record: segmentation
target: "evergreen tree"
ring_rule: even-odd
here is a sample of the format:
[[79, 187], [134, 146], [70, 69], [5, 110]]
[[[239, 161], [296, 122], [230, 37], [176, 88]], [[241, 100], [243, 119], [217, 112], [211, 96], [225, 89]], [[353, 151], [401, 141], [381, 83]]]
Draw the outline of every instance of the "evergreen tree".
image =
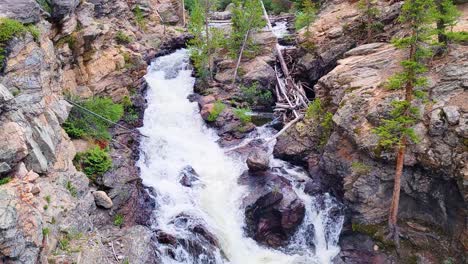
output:
[[389, 237], [393, 239], [398, 246], [399, 244], [399, 234], [397, 226], [397, 219], [400, 195], [401, 179], [403, 171], [404, 157], [407, 145], [411, 141], [416, 143], [418, 139], [411, 126], [415, 124], [419, 115], [417, 109], [412, 105], [414, 96], [421, 98], [425, 94], [419, 89], [426, 85], [427, 81], [422, 75], [427, 71], [423, 61], [431, 55], [431, 51], [427, 48], [432, 39], [434, 32], [433, 25], [437, 18], [434, 2], [431, 0], [407, 0], [402, 7], [402, 11], [400, 17], [400, 21], [408, 27], [410, 34], [406, 37], [393, 40], [395, 47], [407, 50], [408, 54], [407, 59], [402, 61], [403, 71], [390, 78], [386, 87], [393, 90], [404, 90], [404, 100], [396, 100], [392, 102], [392, 110], [388, 119], [384, 119], [381, 125], [373, 130], [379, 137], [379, 146], [386, 148], [394, 148], [396, 152], [396, 167], [393, 192], [388, 220], [389, 230]]
[[310, 0], [305, 0], [301, 3], [300, 7], [296, 13], [295, 26], [296, 30], [302, 29], [302, 28], [306, 27], [306, 36], [307, 38], [310, 34], [310, 30], [309, 29], [310, 25], [313, 21], [315, 18], [316, 12], [317, 10], [315, 4]]
[[461, 14], [461, 12], [457, 10], [457, 8], [453, 2], [453, 0], [435, 0], [437, 6], [438, 16], [437, 23], [437, 27], [438, 39], [440, 43], [446, 46], [452, 41], [459, 42], [468, 42], [468, 32], [453, 32], [453, 27], [456, 25], [457, 21]]
[[231, 51], [231, 55], [237, 56], [245, 39], [247, 40], [247, 47], [252, 45], [251, 40], [250, 33], [255, 30], [265, 27], [266, 23], [263, 17], [262, 8], [258, 0], [236, 0], [233, 2], [235, 6], [232, 12], [232, 30], [228, 45], [228, 47]]
[[236, 81], [238, 68], [244, 52], [248, 52], [255, 51], [255, 46], [252, 42], [250, 33], [265, 26], [266, 22], [263, 17], [263, 11], [259, 0], [235, 0], [234, 2], [235, 6], [232, 13], [232, 31], [227, 45], [232, 57], [237, 57], [237, 61], [235, 71], [234, 69], [233, 83]]
[[220, 31], [215, 28], [210, 28], [208, 21], [208, 14], [214, 4], [211, 0], [194, 0], [191, 10], [190, 22], [188, 26], [188, 30], [194, 37], [189, 41], [188, 46], [190, 50], [190, 54], [198, 77], [204, 79], [208, 77], [212, 79], [212, 58], [217, 48], [220, 47], [222, 37]]

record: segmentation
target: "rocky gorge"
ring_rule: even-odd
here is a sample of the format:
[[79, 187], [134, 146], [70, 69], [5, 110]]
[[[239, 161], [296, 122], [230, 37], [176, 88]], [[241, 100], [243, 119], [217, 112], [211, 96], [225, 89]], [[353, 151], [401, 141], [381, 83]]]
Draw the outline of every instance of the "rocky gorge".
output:
[[[428, 103], [418, 105], [424, 114], [414, 127], [421, 142], [409, 146], [405, 159], [400, 212], [403, 247], [397, 248], [385, 239], [385, 226], [392, 193], [395, 153], [378, 148], [377, 137], [372, 131], [381, 118], [389, 115], [391, 99], [401, 97], [402, 92], [382, 89], [384, 82], [400, 69], [405, 53], [389, 44], [390, 38], [407, 33], [397, 23], [403, 1], [380, 1], [382, 30], [367, 44], [361, 26], [362, 18], [357, 1], [329, 0], [322, 2], [315, 19], [308, 28], [293, 33], [291, 16], [279, 16], [277, 23], [285, 19], [289, 34], [279, 37], [280, 43], [297, 47], [282, 49], [293, 76], [307, 86], [307, 95], [310, 99], [319, 98], [323, 103], [325, 112], [332, 113], [332, 127], [326, 130], [317, 119], [306, 118], [296, 123], [272, 141], [271, 137], [287, 123], [271, 113], [276, 99], [276, 57], [274, 51], [278, 36], [264, 28], [253, 33], [253, 41], [262, 48], [240, 62], [239, 86], [231, 85], [236, 61], [220, 49], [213, 60], [214, 76], [209, 82], [196, 81], [188, 100], [196, 103], [200, 116], [216, 136], [217, 143], [229, 156], [242, 161], [243, 167], [239, 168], [214, 155], [212, 163], [203, 170], [196, 164], [184, 164], [182, 171], [174, 172], [182, 189], [191, 193], [210, 189], [209, 170], [219, 173], [215, 163], [233, 167], [234, 180], [246, 190], [239, 208], [245, 222], [241, 235], [251, 237], [263, 251], [296, 252], [290, 245], [300, 241], [313, 252], [320, 252], [316, 222], [311, 221], [311, 203], [317, 212], [327, 209], [326, 220], [337, 223], [344, 218], [343, 228], [324, 222], [327, 251], [335, 231], [339, 237], [340, 254], [317, 263], [465, 263], [468, 246], [467, 213], [466, 209], [468, 170], [467, 160], [468, 116], [468, 43], [451, 44], [445, 56], [432, 58], [428, 78]], [[148, 65], [155, 59], [184, 47], [192, 36], [184, 29], [185, 15], [179, 2], [162, 0], [86, 0], [16, 1], [0, 0], [0, 17], [12, 19], [38, 28], [39, 36], [32, 31], [17, 35], [1, 45], [6, 50], [0, 82], [0, 180], [4, 180], [0, 186], [0, 263], [173, 263], [221, 263], [240, 260], [223, 248], [230, 237], [219, 237], [210, 223], [189, 211], [174, 216], [169, 224], [188, 231], [190, 238], [167, 232], [158, 225], [158, 218], [165, 218], [159, 196], [164, 196], [161, 190], [148, 183], [142, 161], [150, 156], [141, 145], [152, 144], [150, 130], [145, 130], [145, 110], [151, 111], [148, 89], [153, 89], [144, 75], [151, 71]], [[95, 179], [88, 177], [74, 161], [76, 155], [102, 143], [98, 140], [72, 138], [62, 128], [74, 104], [74, 98], [87, 99], [99, 96], [111, 98], [115, 103], [130, 99], [133, 118], [123, 118], [110, 129], [111, 140], [105, 145], [112, 160], [112, 168]], [[467, 31], [468, 4], [461, 2], [458, 7], [462, 14], [454, 31]], [[212, 20], [230, 19], [229, 6], [225, 11], [213, 13]], [[190, 261], [179, 258], [181, 248], [199, 259]], [[278, 253], [275, 263], [296, 263]], [[195, 138], [205, 143], [207, 149], [221, 155], [205, 139]], [[254, 116], [247, 118], [238, 110], [249, 108]], [[245, 87], [256, 86], [255, 95], [249, 97]], [[172, 188], [156, 180], [155, 185]], [[335, 197], [330, 207], [330, 194]]]

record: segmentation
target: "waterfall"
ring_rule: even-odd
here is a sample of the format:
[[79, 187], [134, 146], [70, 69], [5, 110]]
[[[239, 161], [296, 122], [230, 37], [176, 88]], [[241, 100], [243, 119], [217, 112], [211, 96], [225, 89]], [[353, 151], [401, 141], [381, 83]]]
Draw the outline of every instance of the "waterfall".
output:
[[[330, 263], [331, 259], [339, 250], [336, 245], [339, 232], [342, 224], [342, 217], [333, 223], [328, 223], [327, 213], [323, 206], [317, 207], [313, 198], [304, 193], [300, 184], [295, 187], [298, 194], [304, 201], [307, 207], [305, 220], [288, 247], [278, 250], [263, 247], [244, 235], [244, 212], [240, 209], [242, 198], [246, 193], [246, 188], [238, 184], [238, 178], [247, 168], [242, 158], [229, 156], [216, 142], [217, 136], [214, 130], [207, 128], [200, 116], [197, 104], [189, 102], [187, 96], [193, 93], [194, 79], [189, 61], [188, 50], [181, 49], [169, 55], [157, 58], [151, 65], [145, 78], [149, 86], [146, 97], [148, 104], [144, 118], [144, 125], [140, 131], [149, 138], [143, 138], [140, 145], [141, 155], [138, 164], [144, 184], [153, 189], [156, 204], [154, 229], [174, 236], [180, 243], [169, 245], [158, 245], [159, 253], [162, 263], [221, 263], [244, 264]], [[192, 187], [185, 187], [180, 183], [181, 171], [190, 166], [199, 174], [199, 184]], [[202, 227], [216, 238], [220, 249], [208, 245], [196, 246], [198, 242], [203, 243], [203, 238], [198, 234], [194, 235], [194, 226]], [[272, 159], [276, 165], [285, 167], [289, 178], [308, 176], [298, 168], [279, 160]], [[259, 137], [267, 137], [271, 131], [262, 127], [255, 134]], [[316, 232], [312, 243], [307, 238], [310, 227]], [[337, 205], [332, 198], [328, 198], [330, 208]], [[198, 252], [195, 256], [190, 247]]]

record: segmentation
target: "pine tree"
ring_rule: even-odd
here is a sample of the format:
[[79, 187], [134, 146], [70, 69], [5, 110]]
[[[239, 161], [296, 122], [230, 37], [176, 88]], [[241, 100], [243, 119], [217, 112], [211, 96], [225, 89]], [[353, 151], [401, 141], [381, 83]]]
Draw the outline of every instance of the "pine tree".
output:
[[468, 32], [453, 32], [453, 29], [457, 22], [459, 17], [461, 16], [461, 12], [457, 8], [453, 2], [453, 0], [435, 0], [437, 7], [438, 14], [437, 25], [438, 41], [446, 47], [451, 41], [458, 42], [468, 42]]
[[304, 0], [300, 5], [297, 12], [296, 13], [295, 26], [296, 30], [302, 29], [302, 28], [306, 27], [305, 37], [309, 37], [310, 33], [310, 25], [314, 20], [316, 16], [317, 9], [314, 3], [310, 0]]
[[400, 197], [401, 179], [403, 171], [405, 151], [410, 141], [417, 143], [418, 139], [414, 131], [411, 127], [415, 124], [419, 115], [417, 108], [412, 105], [414, 96], [421, 98], [425, 94], [419, 89], [426, 85], [427, 81], [422, 75], [427, 71], [423, 61], [431, 55], [431, 51], [427, 48], [432, 39], [434, 32], [433, 25], [437, 18], [434, 2], [431, 0], [407, 0], [402, 7], [402, 11], [400, 17], [400, 21], [407, 26], [410, 33], [407, 37], [396, 39], [393, 42], [397, 48], [408, 50], [408, 56], [406, 60], [402, 61], [403, 71], [390, 78], [387, 84], [388, 89], [405, 91], [403, 100], [396, 100], [392, 102], [392, 110], [388, 119], [384, 119], [381, 125], [373, 130], [379, 137], [379, 146], [386, 148], [394, 148], [396, 152], [396, 167], [393, 192], [388, 220], [389, 230], [389, 238], [393, 239], [398, 246], [399, 244], [399, 234], [397, 226], [399, 201]]
[[210, 0], [194, 0], [191, 9], [190, 22], [188, 26], [188, 30], [194, 37], [189, 41], [188, 46], [190, 50], [190, 54], [198, 77], [204, 79], [208, 77], [212, 79], [212, 59], [213, 55], [219, 47], [221, 42], [221, 36], [220, 31], [215, 28], [210, 28], [209, 26], [208, 15], [214, 3]]

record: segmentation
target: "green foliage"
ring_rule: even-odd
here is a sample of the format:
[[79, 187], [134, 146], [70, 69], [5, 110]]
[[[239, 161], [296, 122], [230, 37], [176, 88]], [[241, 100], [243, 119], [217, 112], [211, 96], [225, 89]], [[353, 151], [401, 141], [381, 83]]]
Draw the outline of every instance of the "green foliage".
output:
[[252, 85], [248, 86], [241, 86], [242, 97], [250, 106], [261, 105], [269, 105], [271, 104], [273, 99], [271, 91], [267, 90], [263, 90], [258, 88], [258, 83], [253, 83]]
[[247, 108], [238, 108], [234, 110], [234, 112], [235, 116], [240, 120], [242, 124], [246, 124], [250, 122], [251, 122], [252, 118], [250, 114], [249, 114], [251, 111], [251, 109]]
[[279, 14], [282, 12], [289, 12], [292, 7], [292, 2], [288, 0], [268, 0], [265, 2], [264, 0], [265, 9], [268, 11], [270, 11], [275, 14]]
[[4, 185], [10, 182], [12, 179], [11, 177], [3, 177], [5, 178], [0, 178], [0, 185]]
[[383, 28], [383, 24], [378, 21], [378, 17], [380, 13], [379, 9], [377, 8], [377, 4], [378, 4], [377, 0], [360, 0], [358, 4], [358, 7], [363, 14], [363, 19], [362, 23], [364, 24], [365, 29], [368, 33], [368, 37], [367, 41], [370, 41], [371, 35], [377, 31], [381, 31]]
[[15, 37], [25, 35], [28, 31], [32, 35], [36, 42], [39, 39], [40, 33], [38, 29], [33, 25], [25, 25], [18, 21], [12, 19], [4, 18], [0, 18], [0, 68], [2, 67], [7, 54], [6, 53], [5, 47], [9, 41]]
[[184, 0], [184, 5], [185, 9], [190, 13], [188, 14], [191, 14], [194, 8], [195, 2], [195, 0]]
[[332, 117], [333, 119], [333, 114], [329, 112], [326, 112], [320, 123], [321, 128], [322, 130], [321, 131], [319, 145], [321, 148], [326, 145], [333, 129], [333, 122]]
[[411, 34], [407, 37], [395, 39], [391, 42], [398, 48], [403, 49], [409, 49], [409, 57], [401, 63], [403, 71], [396, 74], [387, 81], [386, 88], [394, 90], [405, 89], [405, 100], [395, 100], [391, 103], [392, 109], [390, 113], [390, 117], [382, 120], [382, 124], [372, 131], [379, 136], [379, 146], [388, 149], [397, 146], [404, 142], [403, 139], [408, 139], [413, 142], [418, 142], [418, 138], [411, 127], [415, 124], [419, 117], [418, 109], [412, 106], [412, 96], [414, 95], [418, 98], [423, 98], [425, 93], [414, 88], [423, 87], [427, 85], [427, 79], [421, 75], [427, 72], [427, 67], [423, 64], [425, 59], [431, 56], [432, 52], [427, 46], [432, 44], [433, 40], [433, 36], [436, 32], [433, 28], [433, 24], [440, 16], [437, 12], [436, 7], [433, 1], [419, 0], [408, 0], [403, 4], [399, 20], [404, 23], [409, 27]]
[[317, 10], [316, 9], [315, 5], [310, 1], [303, 1], [301, 10], [296, 13], [295, 26], [296, 30], [299, 30], [305, 27], [306, 27], [306, 37], [308, 37], [309, 31], [309, 26], [313, 21], [315, 19]]
[[50, 234], [50, 230], [47, 226], [46, 228], [43, 228], [42, 231], [43, 236], [48, 236]]
[[386, 250], [390, 250], [395, 248], [395, 243], [394, 245], [393, 241], [388, 241], [385, 237], [382, 231], [386, 229], [380, 225], [379, 225], [352, 223], [352, 231], [355, 232], [364, 234], [372, 238], [381, 249]]
[[44, 197], [45, 201], [49, 204], [51, 203], [51, 197], [52, 196], [48, 195]]
[[[448, 42], [453, 41], [458, 42], [456, 38], [457, 35], [454, 35], [453, 29], [456, 24], [458, 19], [461, 15], [461, 13], [454, 4], [452, 0], [436, 0], [437, 10], [438, 11], [437, 16], [437, 28], [439, 39], [445, 46]], [[464, 33], [467, 34], [467, 32]]]
[[58, 46], [65, 46], [63, 45], [68, 44], [69, 48], [72, 50], [74, 50], [76, 45], [77, 39], [76, 40], [76, 35], [72, 33], [73, 34], [69, 35], [63, 37], [58, 40], [57, 45]]
[[352, 172], [359, 175], [366, 175], [370, 173], [371, 169], [371, 167], [361, 162], [356, 161], [351, 164], [351, 166]]
[[306, 111], [305, 118], [312, 120], [318, 123], [320, 128], [319, 145], [320, 149], [321, 148], [326, 145], [331, 134], [333, 130], [333, 114], [330, 112], [326, 112], [322, 105], [321, 99], [315, 98], [309, 105]]
[[143, 12], [140, 7], [141, 6], [137, 5], [136, 6], [133, 10], [133, 15], [134, 13], [135, 20], [137, 24], [142, 30], [146, 30], [146, 19], [144, 16]]
[[115, 38], [118, 43], [121, 44], [128, 44], [132, 42], [134, 40], [128, 35], [127, 35], [122, 31], [118, 31], [116, 34]]
[[234, 0], [233, 2], [235, 6], [232, 12], [232, 29], [227, 45], [231, 55], [235, 59], [239, 54], [246, 35], [248, 34], [244, 52], [247, 52], [252, 49], [256, 49], [251, 37], [251, 33], [265, 26], [266, 23], [263, 17], [263, 13], [260, 1], [256, 0]]
[[468, 43], [468, 32], [464, 31], [460, 32], [449, 32], [445, 33], [448, 39], [453, 42], [458, 43], [464, 43], [464, 44]]
[[216, 101], [212, 110], [207, 118], [207, 120], [211, 122], [215, 121], [225, 108], [226, 107], [222, 102], [218, 101]]
[[64, 237], [58, 241], [58, 245], [61, 250], [66, 251], [70, 251], [70, 240], [66, 237]]
[[[63, 126], [68, 135], [73, 138], [81, 138], [106, 139], [106, 140], [110, 139], [110, 135], [108, 129], [112, 124], [109, 122], [75, 106], [72, 109], [66, 122], [64, 122]], [[113, 103], [110, 98], [95, 97], [79, 103], [77, 104], [114, 122], [116, 122], [121, 119], [124, 111], [123, 106], [120, 104]]]
[[[217, 6], [218, 10], [224, 11], [229, 4], [232, 3], [232, 0], [221, 0], [217, 1]], [[194, 1], [192, 0], [185, 0], [188, 1]]]
[[320, 118], [320, 117], [323, 113], [323, 109], [321, 101], [319, 98], [317, 98], [313, 100], [308, 106], [305, 117], [308, 119], [314, 119], [316, 120]]
[[417, 120], [419, 114], [417, 108], [411, 106], [409, 102], [405, 100], [401, 101], [393, 101], [392, 104], [393, 109], [390, 113], [390, 119], [382, 119], [382, 124], [374, 129], [373, 128], [373, 132], [379, 136], [379, 146], [388, 149], [400, 144], [403, 137], [407, 137], [416, 144], [419, 140], [411, 126], [415, 124]]
[[212, 77], [212, 55], [222, 46], [225, 41], [223, 32], [220, 29], [207, 26], [208, 20], [208, 14], [213, 6], [213, 1], [207, 0], [192, 0], [194, 1], [191, 13], [190, 22], [188, 26], [188, 31], [195, 37], [188, 41], [188, 46], [190, 53], [190, 55], [197, 77], [204, 79]]
[[121, 226], [124, 224], [124, 216], [121, 214], [116, 214], [114, 218], [113, 224], [116, 226], [120, 227]]
[[77, 197], [77, 190], [75, 186], [73, 185], [71, 181], [67, 181], [65, 186], [68, 191], [69, 191], [72, 196], [73, 197]]
[[85, 152], [77, 153], [74, 159], [75, 164], [91, 179], [95, 180], [97, 176], [100, 176], [109, 170], [112, 166], [112, 160], [109, 154], [104, 150], [98, 147], [89, 149]]
[[40, 5], [43, 10], [50, 14], [51, 12], [52, 14], [53, 9], [51, 4], [49, 0], [36, 0], [36, 2]]

